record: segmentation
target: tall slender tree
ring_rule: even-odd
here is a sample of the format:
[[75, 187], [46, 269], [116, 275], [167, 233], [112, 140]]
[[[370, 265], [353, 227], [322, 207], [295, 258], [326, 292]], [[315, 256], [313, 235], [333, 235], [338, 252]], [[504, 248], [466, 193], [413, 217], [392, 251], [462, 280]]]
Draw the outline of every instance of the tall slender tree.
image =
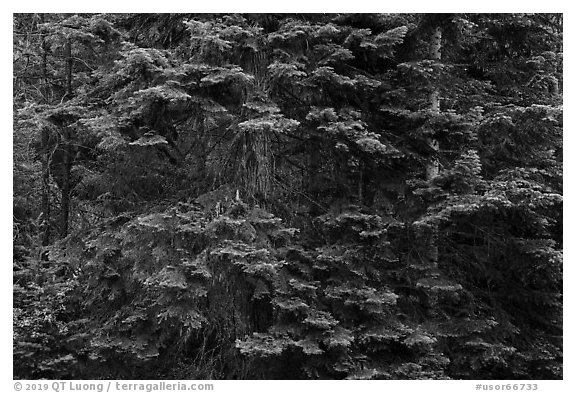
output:
[[[440, 142], [433, 136], [428, 138], [427, 142], [432, 152], [430, 161], [426, 166], [426, 180], [432, 182], [439, 174], [439, 161], [438, 156], [440, 148]], [[441, 62], [442, 42], [442, 26], [435, 26], [432, 32], [430, 46], [430, 59], [436, 62]], [[438, 227], [434, 225], [431, 229], [429, 248], [429, 257], [432, 267], [436, 268], [438, 263]], [[440, 95], [438, 87], [433, 86], [430, 95], [430, 110], [433, 115], [440, 115], [441, 108], [440, 105]]]

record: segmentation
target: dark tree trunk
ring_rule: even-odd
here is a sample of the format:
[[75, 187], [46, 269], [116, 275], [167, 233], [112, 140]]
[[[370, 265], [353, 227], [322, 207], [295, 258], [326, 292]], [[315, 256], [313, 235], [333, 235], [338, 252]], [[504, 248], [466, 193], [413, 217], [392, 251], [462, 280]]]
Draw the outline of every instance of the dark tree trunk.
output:
[[363, 162], [361, 161], [359, 165], [358, 184], [358, 202], [360, 206], [364, 204], [365, 184], [365, 166]]
[[309, 170], [306, 175], [307, 180], [306, 183], [307, 192], [310, 198], [309, 213], [314, 216], [321, 214], [318, 203], [321, 187], [320, 180], [320, 175], [319, 175], [321, 167], [319, 149], [314, 140], [310, 140], [308, 144], [308, 164]]
[[42, 223], [42, 245], [46, 246], [50, 244], [50, 171], [50, 160], [49, 137], [49, 131], [46, 129], [42, 129], [42, 156], [43, 154], [42, 163], [42, 214], [43, 218]]
[[63, 160], [63, 173], [61, 195], [61, 215], [60, 222], [61, 236], [62, 238], [66, 237], [68, 233], [69, 221], [70, 199], [71, 189], [71, 178], [72, 156], [70, 139], [70, 131], [69, 127], [65, 127], [63, 131], [63, 141], [62, 141], [64, 153]]
[[65, 47], [66, 54], [67, 64], [66, 91], [66, 98], [71, 99], [73, 94], [72, 85], [73, 69], [72, 46], [71, 42], [69, 39], [66, 44], [66, 49]]
[[[71, 184], [72, 151], [71, 138], [71, 130], [70, 126], [64, 125], [62, 135], [63, 165], [61, 197], [60, 234], [62, 238], [68, 236], [70, 202]], [[65, 98], [69, 100], [73, 95], [72, 85], [73, 69], [72, 46], [69, 39], [66, 44], [66, 51], [67, 65], [66, 70], [67, 74], [66, 81], [66, 91]]]
[[[41, 151], [43, 156], [42, 159], [42, 212], [43, 219], [42, 224], [42, 246], [46, 246], [50, 244], [50, 217], [50, 164], [51, 154], [49, 145], [50, 139], [49, 130], [45, 128], [41, 130]], [[48, 102], [48, 85], [47, 62], [48, 52], [46, 42], [43, 40], [41, 45], [42, 49], [42, 62], [41, 67], [42, 79], [41, 88], [45, 101]], [[43, 22], [44, 19], [42, 14], [41, 21]]]

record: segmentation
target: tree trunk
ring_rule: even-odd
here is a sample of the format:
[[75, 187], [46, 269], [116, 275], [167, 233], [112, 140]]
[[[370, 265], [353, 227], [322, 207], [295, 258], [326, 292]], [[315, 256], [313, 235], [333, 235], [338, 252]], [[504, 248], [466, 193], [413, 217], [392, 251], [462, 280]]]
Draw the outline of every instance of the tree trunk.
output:
[[312, 138], [309, 142], [307, 147], [308, 151], [308, 166], [309, 170], [306, 175], [307, 180], [306, 189], [310, 199], [309, 209], [309, 213], [313, 216], [321, 214], [317, 201], [318, 201], [320, 194], [320, 178], [319, 174], [321, 166], [319, 151], [315, 140]]
[[63, 131], [63, 142], [62, 140], [64, 154], [63, 157], [63, 174], [61, 194], [61, 211], [60, 226], [61, 232], [60, 234], [62, 238], [66, 237], [68, 235], [69, 219], [71, 184], [71, 171], [72, 163], [71, 156], [72, 156], [70, 139], [70, 128], [66, 125]]
[[[441, 49], [442, 31], [440, 27], [438, 27], [434, 30], [430, 47], [430, 57], [432, 60], [439, 61], [441, 60]], [[434, 155], [426, 167], [426, 179], [430, 180], [438, 176], [439, 168], [437, 155]], [[440, 100], [438, 88], [433, 88], [429, 97], [430, 109], [433, 113], [438, 114], [440, 113]], [[439, 148], [439, 142], [433, 138], [428, 138], [427, 142], [432, 149], [438, 152]]]
[[361, 207], [364, 203], [364, 199], [365, 177], [365, 166], [363, 161], [360, 161], [359, 165], [358, 184], [358, 203]]
[[[41, 68], [42, 78], [40, 88], [40, 90], [42, 93], [45, 103], [49, 103], [49, 90], [48, 73], [47, 68], [48, 70], [48, 45], [44, 37], [41, 42], [42, 58]], [[40, 14], [40, 24], [45, 22], [44, 18], [44, 14]]]
[[[71, 129], [69, 125], [64, 125], [62, 134], [63, 164], [63, 176], [61, 194], [60, 234], [62, 238], [66, 237], [68, 233], [71, 185], [72, 150], [71, 141]], [[67, 75], [66, 80], [66, 90], [65, 97], [67, 100], [71, 99], [73, 95], [72, 84], [73, 69], [72, 46], [70, 40], [68, 40], [65, 47], [67, 63], [66, 71]]]
[[66, 47], [65, 49], [66, 53], [67, 65], [66, 69], [67, 73], [66, 82], [66, 98], [71, 100], [73, 94], [72, 87], [73, 64], [72, 52], [72, 48], [71, 41], [68, 39], [66, 43]]
[[[42, 240], [42, 246], [46, 246], [50, 244], [50, 175], [50, 162], [51, 154], [49, 144], [50, 140], [49, 129], [43, 128], [41, 132], [41, 151], [43, 156], [42, 159], [42, 187], [41, 196], [42, 212], [42, 232], [41, 236]], [[44, 99], [47, 103], [48, 97], [48, 86], [47, 63], [47, 48], [45, 40], [43, 39], [41, 44], [42, 52], [42, 58], [41, 71], [42, 75], [41, 90], [43, 93]], [[44, 21], [43, 14], [40, 22]]]
[[49, 137], [49, 131], [46, 129], [42, 129], [42, 152], [43, 156], [42, 163], [42, 215], [43, 218], [42, 223], [42, 246], [46, 246], [50, 244], [50, 187], [49, 189], [50, 181], [50, 160]]
[[[427, 139], [427, 143], [434, 152], [432, 157], [426, 167], [426, 180], [430, 181], [437, 177], [439, 173], [439, 169], [438, 152], [440, 147], [438, 141], [432, 137]], [[433, 268], [437, 267], [438, 259], [438, 227], [434, 226], [431, 230], [429, 243], [428, 246], [428, 254], [429, 262]], [[436, 27], [433, 32], [430, 47], [430, 60], [441, 61], [441, 49], [442, 31], [440, 27]], [[438, 89], [435, 86], [430, 93], [429, 99], [430, 107], [430, 111], [436, 114], [440, 114], [440, 97]]]
[[195, 120], [194, 127], [197, 131], [198, 161], [198, 172], [201, 177], [206, 178], [208, 174], [207, 170], [208, 148], [210, 144], [209, 134], [206, 132], [205, 121], [205, 114], [203, 114]]

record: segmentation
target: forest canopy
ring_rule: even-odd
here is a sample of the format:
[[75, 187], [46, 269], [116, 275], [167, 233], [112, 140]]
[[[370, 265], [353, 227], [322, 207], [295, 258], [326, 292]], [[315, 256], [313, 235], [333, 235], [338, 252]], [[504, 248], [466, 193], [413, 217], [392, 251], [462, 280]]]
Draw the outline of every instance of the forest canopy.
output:
[[14, 379], [562, 379], [563, 19], [559, 14], [13, 14], [13, 351]]

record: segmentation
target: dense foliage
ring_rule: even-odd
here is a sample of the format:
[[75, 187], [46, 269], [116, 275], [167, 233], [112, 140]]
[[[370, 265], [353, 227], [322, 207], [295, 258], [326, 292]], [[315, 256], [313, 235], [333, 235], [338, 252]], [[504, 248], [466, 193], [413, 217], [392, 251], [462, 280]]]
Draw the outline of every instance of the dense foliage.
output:
[[166, 14], [16, 14], [14, 26], [14, 378], [76, 378], [353, 379], [562, 379], [562, 16], [549, 14], [280, 14], [213, 15]]

